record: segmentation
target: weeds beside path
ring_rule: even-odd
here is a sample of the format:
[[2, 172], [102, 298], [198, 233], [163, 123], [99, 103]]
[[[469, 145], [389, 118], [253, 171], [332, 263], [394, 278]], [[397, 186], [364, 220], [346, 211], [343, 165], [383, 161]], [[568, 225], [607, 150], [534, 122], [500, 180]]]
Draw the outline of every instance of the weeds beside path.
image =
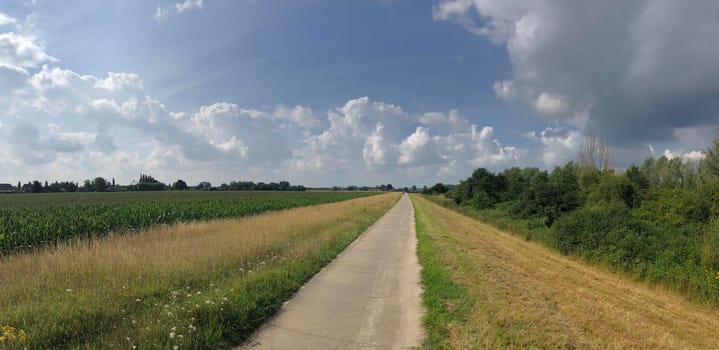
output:
[[175, 225], [155, 228], [144, 232], [64, 245], [37, 253], [0, 258], [0, 325], [10, 325], [23, 330], [27, 336], [27, 341], [4, 344], [0, 346], [37, 349], [56, 348], [178, 348], [219, 349], [237, 344], [265, 320], [308, 279], [330, 261], [397, 201], [399, 194], [387, 194], [342, 202], [288, 210], [239, 219]]
[[413, 196], [417, 218], [420, 262], [423, 266], [424, 301], [427, 308], [425, 323], [429, 333], [424, 348], [445, 349], [605, 348], [698, 349], [719, 348], [719, 311], [687, 301], [680, 295], [634, 282], [627, 278], [560, 255], [540, 245], [503, 232], [417, 196]]

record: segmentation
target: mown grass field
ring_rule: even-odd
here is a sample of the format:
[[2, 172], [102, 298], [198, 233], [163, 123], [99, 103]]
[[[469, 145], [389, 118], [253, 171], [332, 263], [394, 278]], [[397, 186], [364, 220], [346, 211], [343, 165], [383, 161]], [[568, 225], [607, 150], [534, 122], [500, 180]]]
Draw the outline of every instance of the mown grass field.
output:
[[427, 336], [423, 347], [427, 349], [570, 349], [597, 348], [622, 349], [704, 349], [719, 348], [719, 311], [711, 307], [692, 303], [677, 293], [635, 282], [628, 278], [559, 254], [541, 245], [507, 233], [445, 208], [419, 196], [412, 196], [416, 212], [419, 260], [423, 267], [424, 303], [427, 309], [425, 320]]
[[308, 279], [331, 260], [398, 200], [400, 194], [386, 194], [334, 203], [298, 208], [241, 218], [160, 226], [131, 235], [111, 235], [103, 239], [78, 241], [38, 252], [0, 257], [0, 325], [9, 325], [25, 331], [26, 341], [7, 341], [0, 345], [10, 349], [85, 348], [135, 348], [223, 349], [238, 344], [271, 315]]
[[0, 210], [0, 254], [31, 250], [71, 240], [100, 237], [112, 232], [119, 233], [179, 222], [199, 221], [253, 215], [269, 211], [333, 202], [372, 195], [368, 192], [219, 192], [185, 191], [175, 192], [89, 193], [9, 195], [0, 197], [3, 206], [14, 205]]

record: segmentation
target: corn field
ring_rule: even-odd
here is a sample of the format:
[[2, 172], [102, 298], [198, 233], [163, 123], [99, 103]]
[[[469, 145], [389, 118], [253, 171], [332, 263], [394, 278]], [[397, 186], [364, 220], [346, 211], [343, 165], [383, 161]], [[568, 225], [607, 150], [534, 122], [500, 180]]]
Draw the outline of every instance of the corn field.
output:
[[[0, 252], [4, 255], [15, 252], [31, 250], [73, 240], [101, 237], [112, 232], [129, 232], [157, 225], [245, 216], [257, 214], [264, 212], [340, 201], [369, 195], [369, 193], [353, 192], [331, 192], [275, 193], [270, 195], [256, 191], [253, 196], [245, 194], [237, 198], [218, 198], [190, 200], [186, 196], [169, 199], [117, 202], [98, 202], [91, 204], [73, 204], [45, 206], [29, 206], [0, 209]], [[53, 196], [49, 194], [39, 196]]]

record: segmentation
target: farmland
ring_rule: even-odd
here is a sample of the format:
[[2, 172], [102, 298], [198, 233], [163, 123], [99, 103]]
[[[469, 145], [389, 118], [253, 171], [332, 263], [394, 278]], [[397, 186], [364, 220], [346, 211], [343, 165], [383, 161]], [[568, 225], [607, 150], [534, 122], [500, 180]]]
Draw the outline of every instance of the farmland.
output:
[[112, 235], [108, 237], [60, 244], [52, 249], [0, 257], [0, 325], [10, 325], [24, 331], [27, 336], [25, 341], [4, 344], [9, 348], [180, 348], [227, 348], [239, 343], [268, 318], [309, 278], [331, 260], [396, 202], [400, 195], [393, 193], [267, 213], [245, 217], [155, 226], [131, 235]]
[[147, 192], [43, 194], [7, 195], [0, 198], [0, 253], [4, 254], [35, 249], [42, 246], [52, 245], [71, 240], [101, 237], [113, 232], [123, 232], [179, 222], [197, 221], [253, 215], [265, 212], [346, 200], [371, 195], [365, 192]]

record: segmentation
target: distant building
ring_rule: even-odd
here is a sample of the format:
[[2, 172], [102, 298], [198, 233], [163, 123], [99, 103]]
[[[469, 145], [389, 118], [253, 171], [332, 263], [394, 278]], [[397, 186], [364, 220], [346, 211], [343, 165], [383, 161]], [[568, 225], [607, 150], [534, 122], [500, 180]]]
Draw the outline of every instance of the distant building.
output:
[[10, 184], [0, 183], [0, 192], [15, 192], [16, 188], [14, 186]]

